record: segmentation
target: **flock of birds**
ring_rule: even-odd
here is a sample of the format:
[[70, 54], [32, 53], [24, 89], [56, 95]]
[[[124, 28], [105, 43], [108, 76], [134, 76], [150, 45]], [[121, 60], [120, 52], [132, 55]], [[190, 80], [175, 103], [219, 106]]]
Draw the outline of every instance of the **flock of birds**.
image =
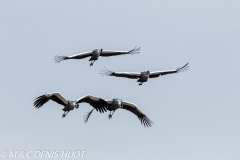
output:
[[[79, 108], [79, 104], [84, 102], [89, 104], [94, 108], [84, 116], [84, 121], [86, 124], [88, 120], [93, 111], [95, 110], [98, 112], [103, 113], [109, 111], [111, 111], [107, 118], [111, 119], [114, 112], [119, 108], [127, 110], [131, 112], [137, 116], [145, 127], [151, 127], [153, 123], [135, 104], [129, 102], [123, 101], [120, 99], [116, 98], [108, 100], [103, 99], [92, 95], [87, 95], [80, 98], [74, 101], [71, 101], [67, 99], [58, 92], [42, 95], [35, 99], [33, 105], [37, 108], [41, 107], [50, 100], [51, 100], [65, 107], [62, 109], [65, 113], [61, 116], [64, 118], [71, 110]], [[104, 67], [99, 74], [103, 75], [128, 78], [133, 79], [138, 79], [137, 82], [139, 82], [139, 86], [146, 82], [147, 82], [148, 78], [157, 78], [157, 77], [169, 74], [176, 73], [184, 71], [188, 69], [188, 63], [181, 67], [174, 70], [156, 71], [152, 72], [148, 71], [138, 72], [114, 72]], [[90, 57], [89, 61], [91, 61], [90, 66], [93, 66], [94, 62], [98, 60], [99, 56], [105, 57], [121, 55], [128, 54], [135, 54], [140, 53], [140, 47], [138, 48], [135, 47], [134, 49], [127, 51], [115, 51], [107, 50], [99, 49], [101, 50], [96, 49], [92, 51], [81, 53], [71, 56], [57, 56], [54, 58], [56, 63], [58, 63], [64, 60], [73, 59], [82, 59], [88, 57]]]

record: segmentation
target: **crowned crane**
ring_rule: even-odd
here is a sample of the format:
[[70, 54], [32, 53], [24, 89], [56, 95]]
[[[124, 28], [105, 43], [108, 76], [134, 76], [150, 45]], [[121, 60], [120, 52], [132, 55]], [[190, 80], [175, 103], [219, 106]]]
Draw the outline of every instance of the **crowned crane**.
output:
[[85, 102], [88, 103], [95, 109], [101, 113], [103, 113], [107, 111], [106, 108], [108, 107], [108, 103], [102, 99], [91, 95], [87, 95], [80, 98], [75, 101], [72, 101], [68, 100], [59, 93], [58, 92], [54, 92], [56, 93], [47, 94], [37, 97], [34, 101], [34, 106], [39, 109], [41, 107], [47, 102], [50, 100], [52, 100], [59, 104], [64, 106], [64, 108], [62, 109], [64, 112], [64, 114], [62, 116], [63, 119], [67, 114], [67, 113], [75, 108], [78, 109], [79, 107], [79, 103]]
[[148, 78], [154, 78], [168, 74], [171, 74], [181, 72], [187, 70], [188, 66], [188, 63], [182, 67], [178, 68], [175, 70], [156, 71], [152, 72], [147, 71], [141, 72], [114, 72], [107, 69], [106, 67], [101, 70], [100, 73], [102, 75], [112, 76], [119, 77], [123, 77], [133, 79], [138, 79], [137, 82], [139, 82], [139, 86], [143, 84], [145, 82], [147, 82]]
[[[106, 101], [109, 105], [108, 104], [107, 110], [111, 112], [110, 113], [108, 116], [109, 119], [111, 119], [113, 115], [113, 114], [117, 109], [121, 108], [129, 111], [136, 115], [140, 120], [144, 127], [151, 127], [153, 123], [152, 122], [144, 113], [142, 113], [140, 109], [134, 104], [129, 102], [123, 101], [120, 99], [116, 98], [111, 100], [106, 100]], [[84, 116], [84, 121], [86, 124], [88, 120], [94, 109], [93, 109]]]
[[126, 54], [133, 54], [131, 55], [135, 54], [140, 53], [140, 47], [138, 48], [135, 47], [134, 49], [127, 51], [116, 51], [110, 50], [96, 49], [92, 51], [81, 53], [71, 56], [55, 56], [55, 58], [54, 58], [56, 63], [58, 63], [64, 60], [73, 59], [82, 59], [88, 57], [90, 57], [89, 61], [91, 61], [90, 66], [93, 66], [93, 63], [97, 60], [98, 60], [99, 55], [100, 56], [105, 57], [121, 55]]

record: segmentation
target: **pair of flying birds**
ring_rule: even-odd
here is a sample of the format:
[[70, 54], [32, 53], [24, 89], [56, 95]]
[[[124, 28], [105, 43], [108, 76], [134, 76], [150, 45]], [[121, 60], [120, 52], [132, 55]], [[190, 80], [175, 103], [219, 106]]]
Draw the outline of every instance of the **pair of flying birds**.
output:
[[143, 113], [141, 111], [135, 104], [129, 102], [123, 101], [122, 100], [117, 98], [108, 100], [105, 100], [101, 98], [90, 95], [87, 95], [80, 98], [74, 101], [72, 101], [68, 100], [59, 93], [55, 92], [56, 93], [47, 94], [37, 97], [34, 102], [34, 107], [38, 108], [42, 107], [44, 104], [50, 100], [52, 100], [59, 104], [64, 106], [63, 110], [64, 114], [62, 115], [63, 119], [68, 113], [70, 111], [76, 108], [77, 109], [79, 108], [79, 104], [82, 103], [89, 103], [93, 108], [88, 114], [84, 116], [84, 120], [86, 124], [88, 120], [93, 111], [94, 110], [98, 111], [101, 113], [103, 113], [110, 110], [110, 114], [108, 115], [109, 119], [112, 118], [113, 113], [119, 108], [127, 110], [131, 112], [137, 116], [145, 127], [149, 127], [152, 125], [152, 121]]
[[[55, 92], [56, 93], [47, 94], [37, 97], [34, 102], [34, 106], [39, 109], [43, 105], [50, 100], [52, 100], [59, 104], [64, 106], [63, 111], [65, 112], [61, 117], [65, 117], [69, 111], [73, 110], [74, 108], [79, 109], [79, 103], [89, 103], [93, 108], [89, 113], [83, 117], [86, 124], [88, 120], [94, 109], [95, 110], [101, 113], [108, 111], [106, 110], [110, 111], [109, 118], [110, 119], [115, 111], [120, 108], [125, 109], [131, 112], [137, 116], [145, 127], [149, 127], [153, 124], [151, 120], [143, 113], [141, 111], [135, 104], [128, 102], [122, 100], [117, 98], [109, 100], [105, 100], [91, 95], [87, 95], [82, 97], [75, 101], [69, 101], [59, 93]], [[109, 70], [105, 67], [99, 74], [111, 76], [122, 77], [133, 79], [138, 79], [139, 85], [148, 80], [148, 78], [155, 78], [164, 75], [168, 74], [177, 73], [181, 71], [187, 70], [188, 66], [188, 63], [182, 67], [178, 68], [174, 70], [159, 71], [153, 72], [146, 71], [138, 73], [134, 72], [114, 72]], [[141, 47], [135, 48], [129, 51], [113, 51], [100, 49], [100, 50], [96, 49], [90, 52], [86, 52], [71, 56], [56, 56], [54, 60], [58, 63], [63, 60], [72, 59], [82, 59], [88, 57], [90, 57], [89, 61], [91, 61], [90, 66], [97, 60], [100, 55], [104, 57], [120, 55], [125, 54], [134, 54], [139, 53]]]
[[[176, 73], [187, 70], [188, 66], [188, 63], [182, 67], [178, 68], [174, 70], [155, 71], [153, 72], [148, 71], [140, 72], [115, 72], [111, 71], [106, 68], [103, 68], [100, 72], [101, 75], [113, 76], [117, 77], [121, 77], [133, 79], [139, 79], [136, 81], [140, 83], [138, 84], [141, 85], [145, 82], [147, 82], [148, 78], [156, 78], [163, 75], [171, 74]], [[134, 49], [127, 51], [119, 51], [107, 50], [99, 49], [101, 50], [96, 49], [92, 51], [81, 53], [71, 56], [55, 56], [55, 62], [58, 63], [64, 60], [73, 59], [82, 59], [88, 57], [90, 57], [89, 61], [91, 61], [90, 66], [93, 66], [93, 64], [97, 59], [98, 61], [99, 56], [105, 57], [121, 55], [128, 54], [135, 54], [140, 53], [140, 47], [138, 48], [135, 47]]]

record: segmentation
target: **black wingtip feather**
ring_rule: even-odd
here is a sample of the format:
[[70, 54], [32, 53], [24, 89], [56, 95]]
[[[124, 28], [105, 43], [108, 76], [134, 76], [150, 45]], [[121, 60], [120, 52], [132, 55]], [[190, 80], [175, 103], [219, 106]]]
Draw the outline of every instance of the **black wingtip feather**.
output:
[[108, 103], [104, 100], [100, 98], [99, 103], [100, 101], [101, 105], [102, 113], [106, 112], [108, 107]]
[[99, 101], [100, 102], [94, 102], [99, 104], [96, 104], [99, 106], [94, 108], [101, 113], [103, 113], [107, 111], [108, 103], [104, 100], [100, 98]]
[[151, 127], [153, 123], [147, 116], [144, 115], [138, 118], [141, 120], [141, 124], [145, 127]]
[[140, 51], [141, 47], [136, 48], [138, 47], [136, 45], [135, 48], [129, 51], [128, 53], [133, 55], [136, 54], [140, 53]]
[[182, 72], [189, 69], [187, 68], [189, 67], [188, 64], [190, 63], [188, 63], [183, 66], [184, 67], [177, 68], [177, 72]]
[[34, 101], [33, 105], [37, 108], [39, 108], [46, 103], [49, 99], [44, 95], [40, 96], [34, 99]]

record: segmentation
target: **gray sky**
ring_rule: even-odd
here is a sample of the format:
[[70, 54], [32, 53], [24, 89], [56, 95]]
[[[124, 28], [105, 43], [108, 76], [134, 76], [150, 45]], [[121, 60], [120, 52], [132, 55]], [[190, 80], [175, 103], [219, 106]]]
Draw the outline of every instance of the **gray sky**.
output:
[[[11, 150], [87, 150], [85, 160], [103, 159], [108, 160], [136, 159], [189, 160], [240, 160], [240, 123], [239, 92], [240, 26], [239, 18], [240, 14], [240, 1], [207, 0], [197, 1], [184, 0], [180, 1], [154, 1], [122, 0], [100, 1], [96, 0], [88, 1], [49, 1], [14, 1], [0, 0], [0, 61], [1, 81], [0, 122], [0, 151]], [[63, 119], [62, 106], [50, 101], [38, 110], [33, 107], [33, 99], [44, 94], [58, 91], [71, 101], [87, 94], [95, 95], [105, 99], [118, 98], [134, 103], [155, 123], [152, 128], [144, 128], [136, 116], [125, 110], [117, 110], [114, 114], [112, 120], [108, 120], [108, 113], [102, 114], [94, 112], [87, 125], [83, 123], [82, 116], [92, 108], [87, 104], [81, 104], [79, 109], [72, 111]], [[99, 70], [104, 66], [114, 71], [131, 71], [138, 72], [148, 70], [152, 71], [172, 69], [182, 66], [189, 62], [190, 70], [182, 73], [165, 76], [155, 79], [151, 79], [140, 87], [135, 80], [99, 76]], [[54, 55], [69, 55], [101, 48], [109, 50], [129, 50], [136, 46], [142, 47], [140, 54], [119, 56], [107, 58], [101, 57], [95, 63], [93, 67], [89, 67], [89, 59], [64, 61], [58, 64], [54, 64]]]

